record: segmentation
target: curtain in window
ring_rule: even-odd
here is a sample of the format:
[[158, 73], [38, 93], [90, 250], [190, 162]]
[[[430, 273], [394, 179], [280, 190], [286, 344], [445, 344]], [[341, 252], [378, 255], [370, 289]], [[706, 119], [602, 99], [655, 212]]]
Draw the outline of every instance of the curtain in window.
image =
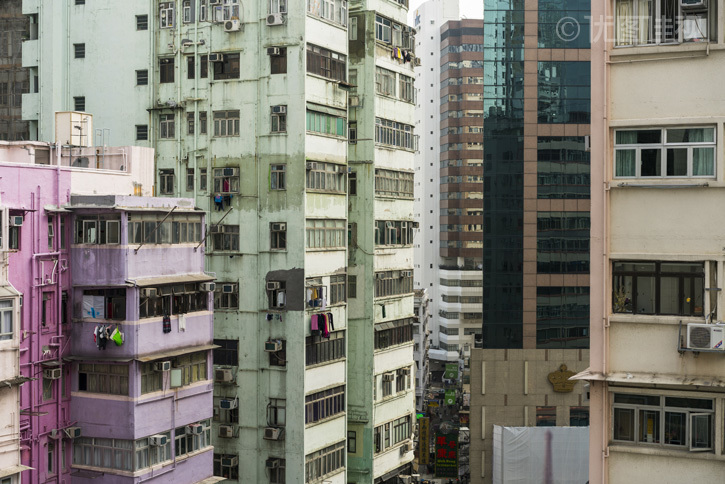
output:
[[656, 16], [656, 6], [654, 0], [637, 0], [637, 15], [636, 20], [638, 24], [638, 38], [636, 43], [641, 45], [655, 43], [654, 20]]
[[714, 148], [693, 148], [692, 175], [695, 176], [714, 176]]
[[[615, 155], [615, 176], [630, 177], [636, 176], [636, 150], [631, 149], [629, 150], [616, 150]], [[634, 137], [636, 137], [635, 133]]]
[[616, 31], [616, 36], [615, 45], [618, 46], [633, 45], [634, 21], [633, 0], [618, 0], [616, 7], [616, 23], [615, 27]]

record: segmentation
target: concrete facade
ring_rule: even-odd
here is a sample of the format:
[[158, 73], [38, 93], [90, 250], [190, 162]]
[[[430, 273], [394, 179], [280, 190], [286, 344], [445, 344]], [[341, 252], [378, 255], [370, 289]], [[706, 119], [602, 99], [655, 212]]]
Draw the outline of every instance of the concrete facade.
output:
[[430, 346], [430, 325], [431, 315], [429, 309], [429, 302], [426, 289], [420, 289], [415, 291], [414, 308], [416, 316], [416, 322], [413, 330], [414, 336], [414, 357], [416, 365], [416, 382], [415, 386], [416, 398], [416, 410], [421, 413], [424, 409], [425, 393], [430, 381], [429, 360], [428, 354]]
[[32, 33], [29, 20], [22, 12], [22, 0], [10, 0], [3, 3], [2, 12], [0, 19], [0, 140], [12, 141], [17, 140], [29, 140], [28, 122], [22, 119], [21, 103], [23, 94], [30, 92], [31, 80], [28, 69], [22, 66], [22, 46], [24, 41], [30, 38]]
[[356, 140], [349, 148], [350, 175], [354, 177], [356, 187], [349, 197], [349, 219], [352, 238], [349, 249], [349, 274], [356, 278], [356, 296], [350, 299], [350, 365], [348, 372], [350, 395], [348, 410], [348, 434], [356, 439], [356, 450], [348, 453], [349, 465], [348, 482], [373, 484], [396, 482], [399, 475], [410, 475], [413, 456], [412, 438], [415, 425], [415, 378], [413, 360], [414, 295], [413, 290], [413, 201], [414, 153], [419, 146], [414, 114], [415, 31], [407, 26], [407, 1], [359, 1], [350, 2], [350, 78], [355, 87], [351, 93], [350, 120], [356, 128]]
[[[707, 340], [703, 342], [688, 338], [688, 330], [704, 325], [698, 330], [708, 334], [723, 320], [723, 260], [717, 203], [723, 189], [723, 104], [718, 92], [718, 79], [725, 68], [724, 31], [711, 28], [722, 23], [725, 4], [713, 0], [704, 8], [676, 10], [672, 21], [684, 27], [698, 20], [705, 31], [680, 35], [667, 39], [662, 32], [652, 37], [653, 46], [640, 45], [647, 39], [613, 26], [625, 23], [628, 12], [609, 1], [592, 3], [592, 17], [613, 20], [597, 27], [592, 47], [592, 207], [592, 268], [591, 275], [592, 301], [591, 367], [578, 377], [591, 381], [590, 482], [715, 482], [722, 479], [724, 453], [723, 444], [724, 381], [723, 353]], [[658, 172], [648, 172], [647, 155], [641, 156], [640, 140], [625, 138], [646, 129], [656, 134], [649, 148], [671, 160], [677, 148], [686, 150], [699, 143], [683, 170], [670, 167]], [[696, 285], [692, 291], [680, 284], [668, 286], [659, 271], [674, 266], [690, 269]], [[630, 279], [649, 266], [654, 266], [652, 292], [642, 282], [633, 294]], [[692, 136], [676, 140], [681, 128], [707, 133], [705, 139]], [[692, 89], [685, 83], [696, 72], [699, 83]], [[657, 300], [649, 307], [645, 301], [655, 290]], [[684, 416], [676, 426], [671, 415]], [[629, 153], [639, 153], [628, 162]], [[679, 287], [688, 293], [681, 297]]]

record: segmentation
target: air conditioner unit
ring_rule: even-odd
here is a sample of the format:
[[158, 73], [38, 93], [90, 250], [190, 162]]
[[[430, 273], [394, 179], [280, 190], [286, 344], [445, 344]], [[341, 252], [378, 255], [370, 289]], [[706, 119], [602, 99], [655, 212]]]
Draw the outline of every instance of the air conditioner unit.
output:
[[219, 437], [226, 438], [233, 438], [234, 436], [234, 431], [232, 426], [226, 425], [221, 425], [219, 428]]
[[348, 101], [349, 106], [352, 107], [359, 107], [360, 105], [360, 100], [359, 96], [349, 96]]
[[723, 343], [723, 339], [725, 331], [725, 326], [710, 324], [699, 324], [693, 323], [687, 325], [687, 348], [697, 350], [716, 350], [725, 351], [725, 346]]
[[317, 164], [313, 162], [307, 162], [306, 165], [306, 169], [309, 170], [313, 170], [317, 169]]
[[150, 298], [156, 298], [158, 294], [156, 288], [147, 288], [142, 291], [144, 296]]
[[273, 223], [272, 226], [272, 230], [275, 231], [286, 231], [286, 223]]
[[217, 224], [210, 227], [210, 233], [223, 233], [223, 228], [221, 225]]
[[215, 381], [220, 382], [231, 382], [233, 379], [233, 374], [232, 370], [228, 369], [218, 369], [216, 370], [215, 371]]
[[699, 9], [703, 9], [707, 8], [708, 4], [708, 0], [680, 0], [681, 9], [686, 10]]
[[222, 292], [225, 293], [234, 293], [236, 288], [236, 284], [223, 284], [222, 287]]
[[271, 469], [278, 468], [280, 465], [280, 459], [278, 458], [271, 457], [267, 459], [266, 460], [265, 465], [267, 469]]
[[220, 408], [226, 410], [232, 410], [238, 408], [238, 401], [235, 397], [235, 399], [228, 400], [230, 399], [224, 399], [220, 401]]
[[70, 438], [73, 439], [81, 437], [81, 428], [79, 427], [69, 427], [65, 429], [64, 430], [65, 434]]
[[[412, 481], [412, 476], [402, 475], [398, 475], [398, 476], [400, 483], [405, 484], [410, 484], [415, 481]], [[406, 452], [408, 451], [403, 451], [403, 447], [401, 447], [401, 456]]]
[[272, 107], [272, 113], [275, 114], [286, 114], [286, 105], [278, 105]]
[[212, 53], [208, 55], [208, 61], [211, 62], [223, 62], [223, 54], [219, 53]]
[[384, 277], [384, 273], [375, 273], [375, 279], [383, 279]]
[[266, 25], [269, 26], [283, 25], [286, 21], [286, 15], [282, 13], [275, 13], [267, 16], [266, 21]]
[[412, 275], [412, 271], [407, 270], [405, 271], [401, 271], [401, 277], [411, 277]]
[[395, 374], [391, 372], [392, 373], [384, 373], [382, 376], [382, 381], [387, 382], [391, 382], [395, 380]]
[[224, 26], [224, 31], [227, 32], [235, 32], [240, 31], [241, 25], [240, 21], [237, 19], [233, 19], [225, 21]]
[[189, 435], [199, 435], [203, 433], [204, 429], [204, 427], [200, 424], [190, 424], [186, 426], [186, 434]]
[[171, 362], [169, 361], [162, 361], [154, 363], [154, 367], [155, 371], [163, 372], [172, 370], [171, 369]]
[[61, 369], [57, 368], [53, 369], [46, 369], [43, 371], [43, 375], [44, 379], [55, 380], [60, 379], [61, 377]]
[[410, 450], [410, 446], [407, 442], [406, 444], [403, 444], [400, 448], [400, 455], [402, 456], [406, 454]]
[[230, 457], [222, 457], [221, 461], [221, 465], [224, 467], [234, 467], [238, 465], [238, 457], [236, 456], [232, 456]]
[[222, 0], [209, 0], [209, 5], [211, 6], [220, 5], [222, 4]]
[[215, 283], [213, 282], [205, 282], [200, 284], [200, 287], [201, 291], [208, 292], [213, 292], [215, 289]]
[[277, 290], [281, 288], [280, 282], [276, 281], [271, 281], [266, 283], [266, 288], [268, 291]]
[[277, 352], [282, 350], [282, 342], [279, 340], [270, 340], [265, 342], [264, 351], [269, 352]]
[[415, 57], [414, 60], [414, 66], [419, 67], [422, 65], [421, 60], [421, 58], [417, 57]]
[[267, 53], [267, 55], [274, 56], [279, 56], [281, 52], [279, 47], [268, 47], [266, 51]]
[[167, 444], [168, 442], [168, 436], [163, 434], [157, 434], [149, 437], [149, 444], [153, 446], [163, 446]]
[[414, 228], [419, 228], [419, 222], [414, 222], [416, 221], [412, 222], [411, 223], [411, 227]]
[[234, 176], [238, 175], [238, 168], [224, 168], [223, 171], [223, 176]]
[[23, 216], [11, 216], [9, 222], [10, 226], [22, 227], [23, 223]]
[[279, 428], [270, 427], [266, 427], [264, 430], [264, 439], [269, 440], [282, 440], [283, 431]]
[[400, 371], [401, 375], [410, 375], [410, 368], [402, 368], [398, 371]]

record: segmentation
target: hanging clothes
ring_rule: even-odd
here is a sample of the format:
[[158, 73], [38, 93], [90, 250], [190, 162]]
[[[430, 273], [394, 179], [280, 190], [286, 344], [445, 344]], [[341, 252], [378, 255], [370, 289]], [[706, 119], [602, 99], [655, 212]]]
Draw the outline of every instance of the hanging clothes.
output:
[[186, 329], [186, 318], [185, 314], [179, 314], [178, 319], [178, 328], [179, 332], [185, 331]]
[[330, 330], [330, 331], [334, 331], [333, 314], [331, 313], [327, 313], [328, 323]]
[[321, 314], [319, 315], [322, 320], [322, 336], [325, 338], [329, 339], [330, 337], [329, 326], [328, 328], [327, 318], [325, 314]]
[[278, 292], [277, 295], [277, 307], [284, 307], [285, 305], [285, 292]]
[[170, 317], [166, 314], [163, 318], [163, 333], [170, 333], [171, 331], [171, 324]]
[[319, 335], [320, 332], [319, 319], [317, 314], [312, 314], [311, 317], [310, 328], [312, 332], [313, 335]]

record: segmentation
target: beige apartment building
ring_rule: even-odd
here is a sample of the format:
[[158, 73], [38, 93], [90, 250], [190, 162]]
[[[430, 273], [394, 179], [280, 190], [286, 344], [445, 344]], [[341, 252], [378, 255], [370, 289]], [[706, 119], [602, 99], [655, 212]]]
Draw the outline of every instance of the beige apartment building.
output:
[[591, 367], [577, 377], [591, 381], [590, 483], [716, 483], [725, 480], [725, 351], [723, 347], [725, 252], [725, 159], [723, 148], [725, 113], [722, 79], [725, 72], [725, 2], [721, 0], [658, 0], [645, 3], [628, 0], [592, 1], [592, 18], [608, 21], [592, 25], [591, 264]]

